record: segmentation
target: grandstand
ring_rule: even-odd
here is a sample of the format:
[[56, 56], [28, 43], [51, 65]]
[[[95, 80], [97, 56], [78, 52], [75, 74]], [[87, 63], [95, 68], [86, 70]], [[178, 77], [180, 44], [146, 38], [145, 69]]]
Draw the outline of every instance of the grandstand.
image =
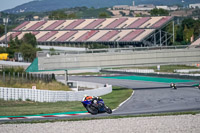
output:
[[200, 46], [200, 37], [190, 45], [193, 47], [198, 46]]
[[[173, 18], [169, 16], [160, 16], [158, 17], [127, 17], [117, 18], [95, 19], [82, 19], [66, 20], [32, 21], [27, 21], [21, 24], [7, 34], [7, 39], [8, 41], [12, 38], [18, 37], [18, 39], [21, 39], [25, 33], [31, 33], [35, 35], [37, 40], [38, 44], [50, 44], [55, 45], [64, 44], [91, 43], [89, 44], [96, 43], [107, 44], [111, 45], [117, 42], [120, 45], [127, 45], [125, 44], [140, 46], [167, 45], [168, 40], [172, 37], [172, 34], [162, 31], [162, 28], [166, 26], [169, 22], [173, 20]], [[6, 42], [6, 36], [0, 37], [0, 42]]]

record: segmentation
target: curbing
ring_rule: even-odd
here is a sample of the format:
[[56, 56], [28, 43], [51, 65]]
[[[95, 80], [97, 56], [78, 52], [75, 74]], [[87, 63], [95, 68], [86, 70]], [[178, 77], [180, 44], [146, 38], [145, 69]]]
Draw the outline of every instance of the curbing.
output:
[[89, 113], [85, 111], [83, 111], [83, 113], [78, 112], [80, 113], [71, 112], [73, 113], [69, 112], [65, 114], [56, 114], [56, 112], [54, 116], [54, 114], [43, 114], [39, 115], [25, 116], [6, 116], [2, 118], [0, 118], [0, 121], [11, 120], [15, 120], [30, 119], [38, 119], [52, 117], [67, 117], [81, 115], [89, 115]]

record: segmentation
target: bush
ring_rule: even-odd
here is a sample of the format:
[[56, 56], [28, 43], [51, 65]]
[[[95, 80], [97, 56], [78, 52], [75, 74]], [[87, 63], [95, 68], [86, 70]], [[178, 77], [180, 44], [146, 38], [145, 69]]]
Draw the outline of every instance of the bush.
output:
[[18, 73], [18, 72], [21, 73], [25, 72], [25, 71], [23, 67], [12, 67], [10, 68], [4, 68], [3, 67], [2, 72], [5, 72], [7, 75], [10, 71], [10, 73], [15, 73], [13, 72]]

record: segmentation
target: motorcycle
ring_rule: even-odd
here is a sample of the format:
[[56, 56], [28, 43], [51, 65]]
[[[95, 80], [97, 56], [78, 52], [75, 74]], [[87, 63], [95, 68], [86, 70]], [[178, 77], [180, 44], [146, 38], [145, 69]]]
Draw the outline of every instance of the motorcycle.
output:
[[176, 89], [177, 89], [177, 88], [175, 83], [171, 83], [170, 86], [171, 88]]
[[112, 110], [108, 107], [106, 106], [103, 100], [104, 99], [94, 98], [91, 100], [85, 100], [81, 102], [86, 109], [87, 111], [93, 115], [95, 115], [99, 113], [103, 113], [107, 112], [109, 114], [113, 113], [112, 112]]

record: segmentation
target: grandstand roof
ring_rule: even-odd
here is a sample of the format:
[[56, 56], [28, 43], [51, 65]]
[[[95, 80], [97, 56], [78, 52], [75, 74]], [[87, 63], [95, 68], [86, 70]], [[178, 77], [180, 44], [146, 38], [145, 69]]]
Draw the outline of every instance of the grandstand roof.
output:
[[[33, 21], [27, 21], [21, 24], [7, 34], [8, 38], [7, 39], [8, 41], [12, 35], [12, 38], [18, 37], [20, 40], [25, 33], [31, 33], [35, 35], [38, 42], [111, 42], [115, 41], [122, 42], [139, 42], [156, 30], [162, 27], [167, 23], [173, 19], [169, 16], [160, 16], [158, 17], [127, 17], [117, 18], [95, 19], [83, 19], [65, 20]], [[0, 42], [3, 42], [5, 40], [5, 36], [0, 38]]]

